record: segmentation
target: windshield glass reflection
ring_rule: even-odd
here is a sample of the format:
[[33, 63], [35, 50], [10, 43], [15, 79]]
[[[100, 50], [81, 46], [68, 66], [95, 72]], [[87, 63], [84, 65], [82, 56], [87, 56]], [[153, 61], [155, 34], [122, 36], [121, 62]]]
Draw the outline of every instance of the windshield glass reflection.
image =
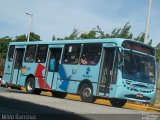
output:
[[152, 59], [152, 57], [140, 54], [129, 51], [124, 51], [124, 63], [122, 67], [122, 70], [123, 78], [137, 81], [142, 82], [154, 84], [155, 82], [155, 61], [153, 57]]

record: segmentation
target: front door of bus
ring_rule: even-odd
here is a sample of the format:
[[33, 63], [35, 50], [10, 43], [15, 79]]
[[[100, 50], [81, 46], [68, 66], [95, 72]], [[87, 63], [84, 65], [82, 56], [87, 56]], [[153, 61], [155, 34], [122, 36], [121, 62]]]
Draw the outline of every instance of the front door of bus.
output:
[[45, 82], [45, 88], [56, 89], [56, 84], [58, 76], [59, 62], [62, 50], [62, 48], [51, 48], [49, 53], [48, 58], [46, 73]]
[[111, 82], [114, 77], [113, 71], [114, 65], [115, 67], [115, 62], [116, 48], [105, 48], [104, 51], [102, 63], [102, 73], [100, 78], [99, 93], [97, 93], [101, 96], [108, 96], [109, 94]]
[[24, 54], [24, 50], [26, 49], [22, 48], [24, 49], [21, 48], [20, 48], [16, 49], [16, 50], [13, 63], [15, 63], [13, 65], [12, 72], [12, 76], [10, 80], [10, 83], [13, 84], [18, 84], [18, 77], [19, 79], [21, 72], [20, 74], [20, 69], [22, 66], [23, 58]]

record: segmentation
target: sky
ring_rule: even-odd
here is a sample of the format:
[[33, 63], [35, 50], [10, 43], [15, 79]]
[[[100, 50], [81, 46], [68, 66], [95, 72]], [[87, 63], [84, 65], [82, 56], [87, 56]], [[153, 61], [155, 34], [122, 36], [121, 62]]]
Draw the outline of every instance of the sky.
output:
[[[0, 0], [0, 37], [9, 36], [13, 38], [18, 35], [26, 34], [27, 35], [29, 31], [30, 17], [24, 13], [29, 12], [33, 15], [33, 19], [31, 27], [31, 31], [39, 35], [43, 41], [51, 41], [53, 36], [54, 35], [61, 38], [70, 35], [74, 28], [77, 29], [80, 33], [87, 32], [92, 29], [99, 25], [105, 33], [110, 33], [115, 28], [122, 28], [128, 21], [132, 27], [130, 32], [133, 33], [134, 37], [138, 36], [141, 32], [145, 32], [146, 26], [147, 15], [149, 0]], [[152, 39], [153, 41], [152, 45], [155, 46], [160, 42], [160, 0], [152, 0], [151, 16], [150, 20], [149, 39]]]

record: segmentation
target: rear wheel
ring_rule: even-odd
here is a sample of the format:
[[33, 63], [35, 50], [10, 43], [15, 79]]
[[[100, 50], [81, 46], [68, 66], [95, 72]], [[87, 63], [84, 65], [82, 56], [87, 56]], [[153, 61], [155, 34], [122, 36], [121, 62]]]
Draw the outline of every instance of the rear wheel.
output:
[[122, 107], [126, 104], [127, 100], [114, 98], [112, 99], [110, 99], [110, 104], [111, 102], [112, 106], [117, 107]]
[[61, 98], [65, 98], [67, 95], [68, 94], [64, 92], [54, 91], [52, 93], [53, 97]]
[[82, 101], [92, 103], [90, 102], [95, 102], [96, 99], [93, 95], [93, 91], [90, 85], [86, 84], [83, 84], [80, 89], [80, 96], [82, 100]]
[[29, 77], [27, 80], [25, 87], [26, 87], [26, 92], [30, 94], [40, 94], [41, 92], [41, 90], [40, 89], [36, 89], [35, 86], [35, 81], [33, 77]]

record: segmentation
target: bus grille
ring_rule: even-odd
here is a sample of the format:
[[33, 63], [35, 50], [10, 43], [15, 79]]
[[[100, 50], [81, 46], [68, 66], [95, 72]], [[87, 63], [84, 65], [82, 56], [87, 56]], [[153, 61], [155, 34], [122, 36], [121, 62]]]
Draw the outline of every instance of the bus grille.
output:
[[131, 98], [139, 100], [152, 100], [150, 98], [145, 96], [141, 97], [137, 97], [137, 95], [136, 95], [128, 94], [130, 95], [125, 95], [126, 98]]

